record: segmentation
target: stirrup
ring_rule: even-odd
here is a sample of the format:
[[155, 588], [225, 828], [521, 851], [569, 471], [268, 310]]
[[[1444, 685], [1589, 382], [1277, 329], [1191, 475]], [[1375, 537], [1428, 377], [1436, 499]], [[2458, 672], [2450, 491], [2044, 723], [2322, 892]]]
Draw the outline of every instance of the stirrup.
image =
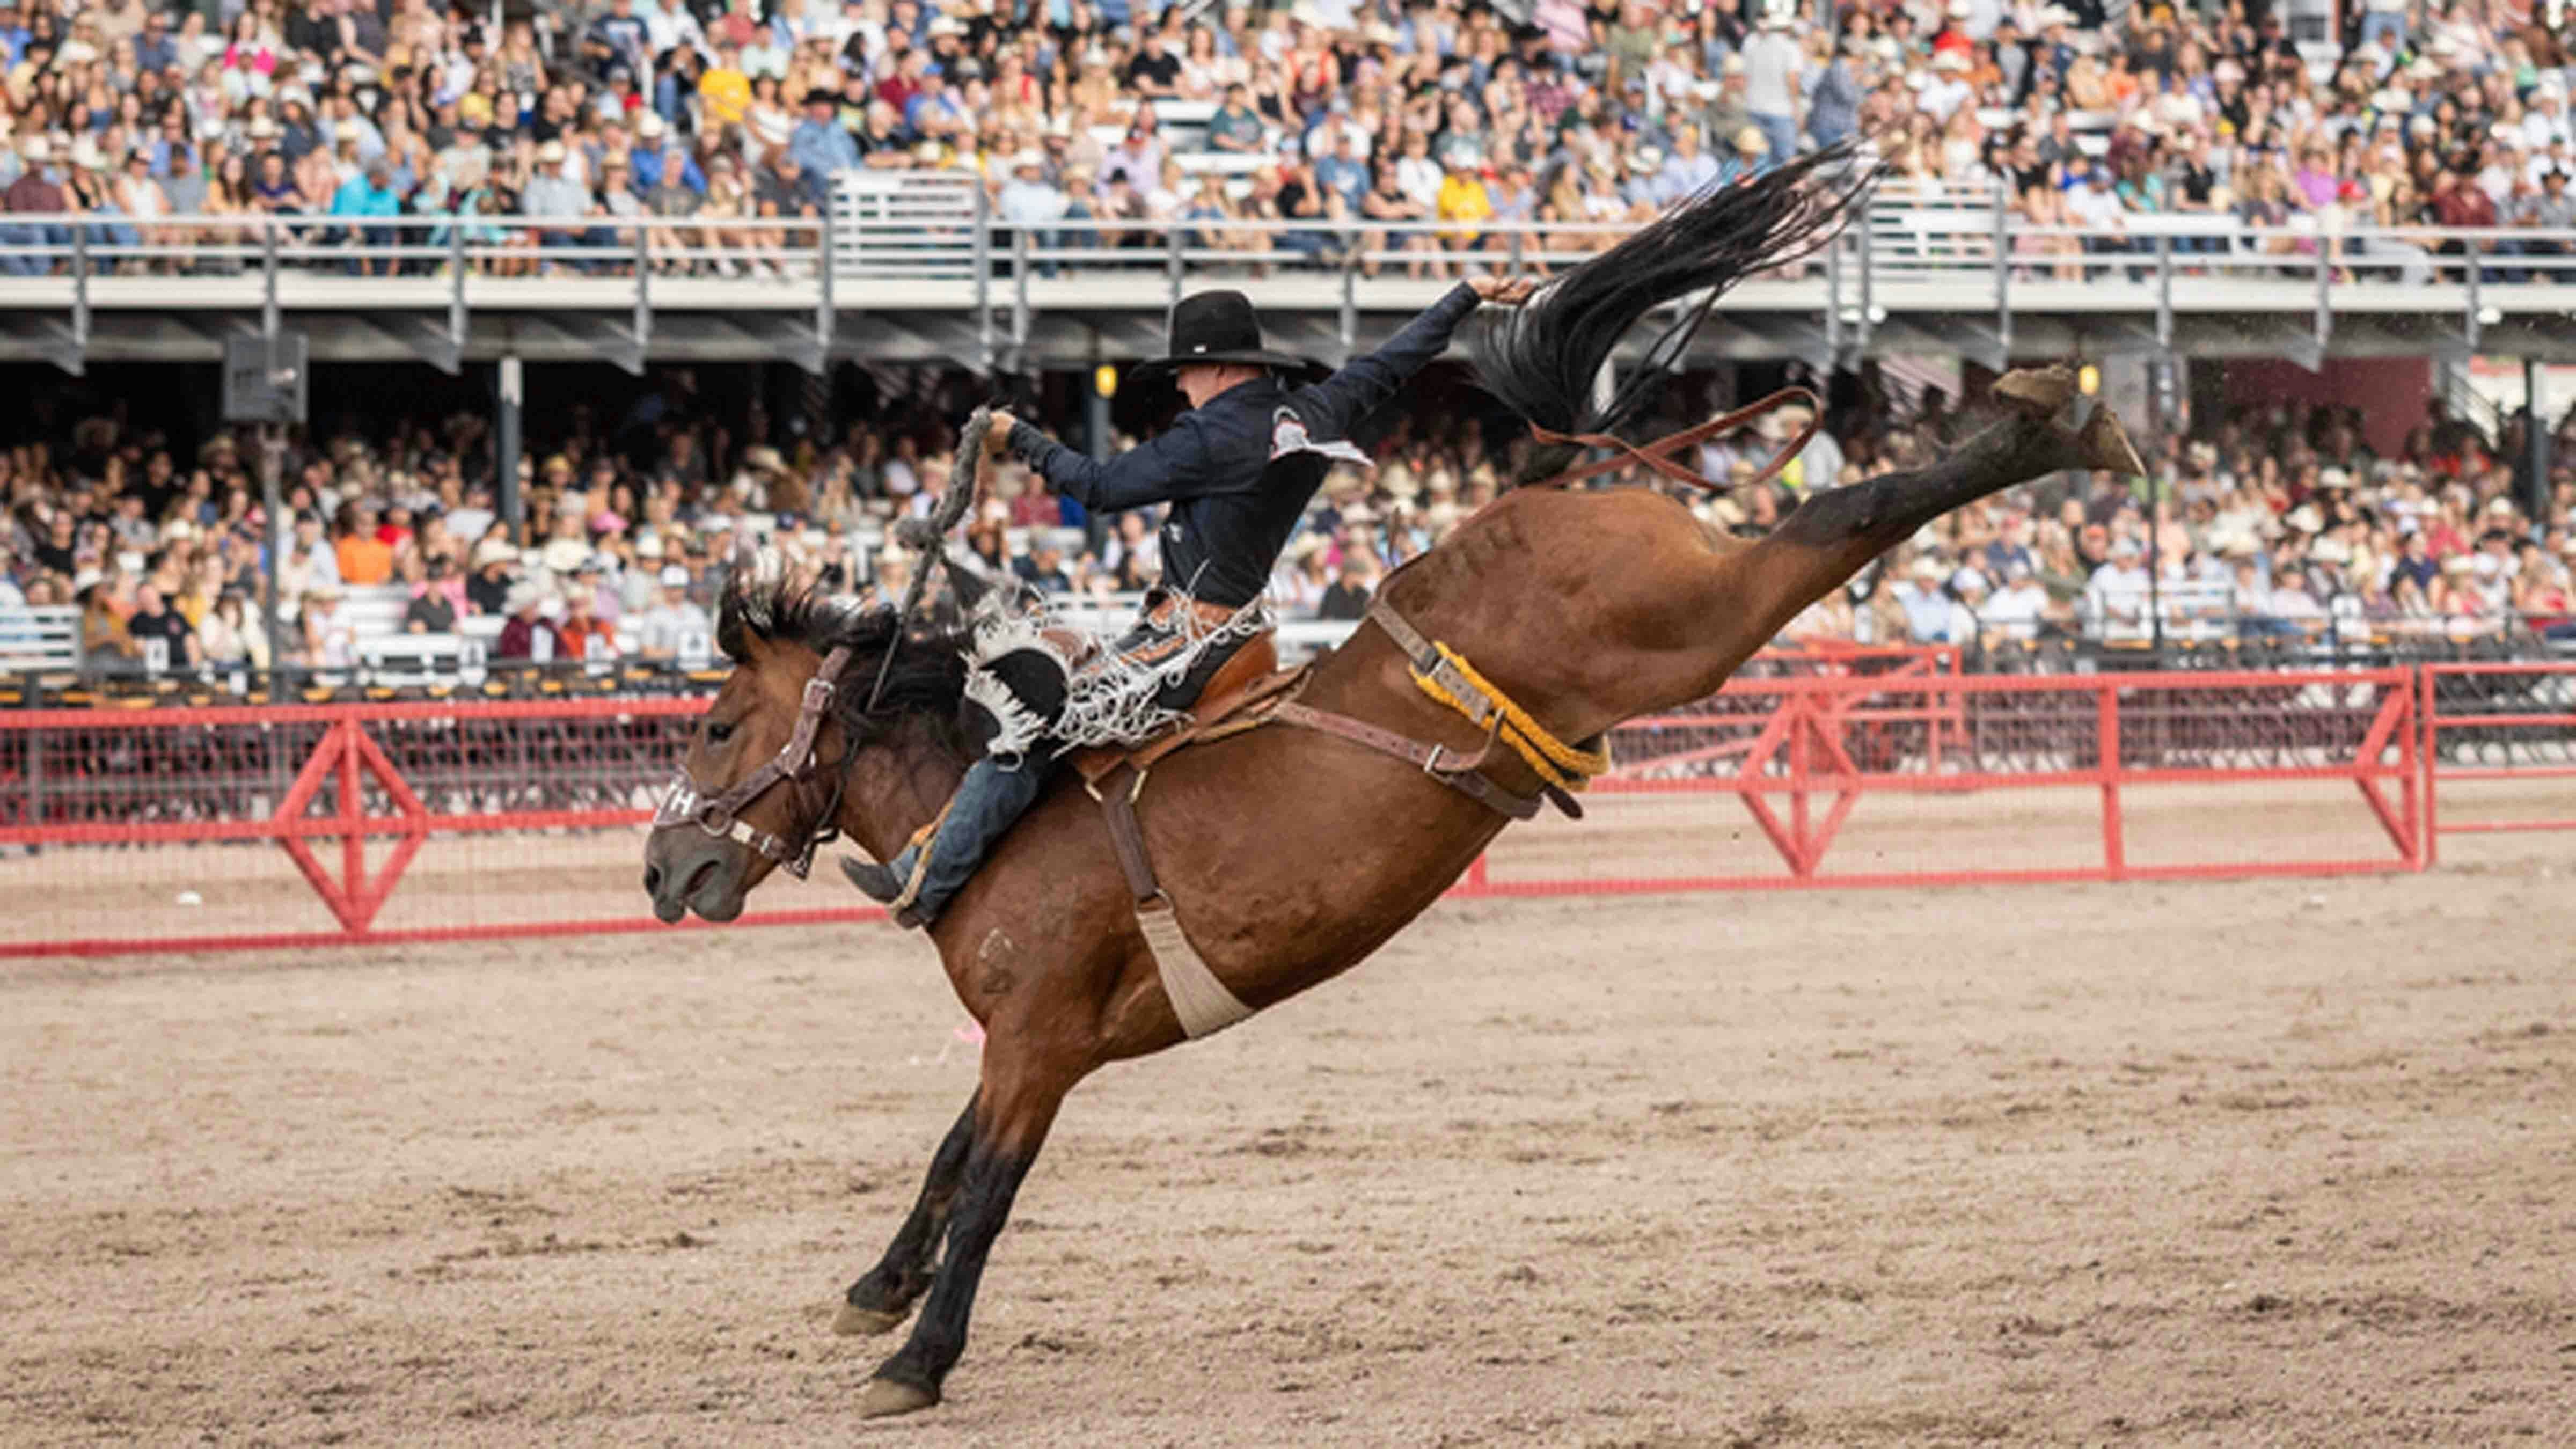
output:
[[[872, 867], [846, 857], [843, 861], [844, 874], [865, 894], [885, 905], [894, 924], [905, 929], [926, 925], [932, 914], [919, 909], [919, 895], [926, 878], [936, 841], [953, 804], [953, 798], [930, 821], [913, 834], [905, 848], [914, 854], [914, 864], [908, 876], [895, 887], [892, 861]], [[886, 873], [878, 879], [892, 888], [889, 894], [881, 894], [860, 877], [863, 871], [873, 876], [878, 870]]]

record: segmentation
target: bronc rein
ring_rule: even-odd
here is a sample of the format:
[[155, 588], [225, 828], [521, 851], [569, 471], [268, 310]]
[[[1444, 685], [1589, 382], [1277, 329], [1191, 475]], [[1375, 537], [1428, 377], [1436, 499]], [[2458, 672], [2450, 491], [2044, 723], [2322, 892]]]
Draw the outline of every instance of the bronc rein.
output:
[[[694, 826], [713, 838], [735, 840], [803, 880], [819, 847], [839, 837], [837, 817], [858, 748], [847, 741], [839, 760], [828, 770], [832, 790], [819, 816], [798, 831], [794, 842], [751, 825], [742, 813], [781, 781], [800, 789], [817, 775], [817, 741], [836, 698], [853, 650], [844, 644], [828, 651], [802, 691], [796, 725], [780, 751], [739, 782], [711, 794], [698, 785], [682, 762], [657, 808], [650, 828], [656, 831]], [[977, 470], [991, 422], [989, 408], [978, 407], [962, 432], [948, 490], [934, 515], [924, 561], [907, 588], [862, 715], [874, 710], [888, 679], [892, 660], [922, 599], [932, 572], [946, 560], [942, 543], [972, 500]]]

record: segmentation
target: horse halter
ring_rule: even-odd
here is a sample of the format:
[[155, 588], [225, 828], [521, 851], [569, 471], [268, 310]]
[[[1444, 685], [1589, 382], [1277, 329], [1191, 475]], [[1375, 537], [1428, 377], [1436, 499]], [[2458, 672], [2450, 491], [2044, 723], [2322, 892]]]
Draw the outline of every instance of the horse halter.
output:
[[795, 730], [779, 752], [744, 779], [712, 797], [703, 792], [682, 764], [656, 810], [651, 827], [655, 832], [694, 825], [713, 838], [737, 840], [800, 879], [807, 878], [816, 848], [837, 836], [835, 819], [847, 777], [848, 751], [836, 776], [831, 799], [820, 817], [793, 846], [780, 837], [755, 828], [742, 818], [742, 811], [781, 781], [800, 785], [815, 771], [815, 742], [836, 695], [840, 676], [852, 652], [842, 645], [825, 655], [814, 678], [805, 683]]

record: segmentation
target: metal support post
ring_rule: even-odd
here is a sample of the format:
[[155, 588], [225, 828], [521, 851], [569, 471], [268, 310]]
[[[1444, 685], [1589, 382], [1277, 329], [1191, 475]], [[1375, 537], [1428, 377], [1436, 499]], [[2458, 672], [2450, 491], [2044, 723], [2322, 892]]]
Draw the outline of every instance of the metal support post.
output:
[[2525, 357], [2524, 364], [2526, 394], [2528, 479], [2526, 486], [2527, 513], [2535, 520], [2546, 518], [2550, 494], [2549, 477], [2551, 469], [2552, 436], [2548, 419], [2546, 391], [2546, 368], [2538, 357]]
[[2173, 287], [2174, 273], [2171, 236], [2160, 233], [2156, 239], [2156, 248], [2158, 291], [2155, 333], [2160, 352], [2166, 360], [2170, 358], [2174, 331]]
[[496, 367], [496, 502], [514, 543], [524, 546], [528, 542], [525, 530], [525, 505], [519, 482], [519, 465], [522, 449], [521, 423], [524, 392], [521, 360], [514, 354], [504, 354]]
[[453, 224], [450, 229], [448, 265], [450, 293], [449, 300], [448, 335], [451, 352], [445, 370], [452, 374], [461, 367], [469, 336], [469, 318], [465, 280], [469, 265], [465, 243], [465, 227]]
[[1858, 230], [1860, 307], [1855, 348], [1856, 355], [1865, 355], [1870, 345], [1875, 323], [1874, 280], [1874, 247], [1871, 229], [1864, 223]]
[[1837, 369], [1841, 367], [1843, 319], [1842, 284], [1844, 237], [1837, 235], [1827, 243], [1825, 250], [1825, 267], [1828, 297], [1824, 329], [1830, 367]]
[[279, 266], [279, 221], [274, 214], [262, 218], [263, 270], [262, 318], [261, 325], [262, 335], [273, 343], [281, 328], [281, 315], [278, 294]]
[[635, 238], [633, 262], [636, 284], [632, 334], [633, 348], [629, 358], [622, 361], [627, 371], [635, 375], [642, 375], [649, 346], [652, 323], [650, 292], [651, 262], [649, 244], [650, 229], [639, 226], [634, 231]]
[[1166, 229], [1167, 247], [1168, 305], [1176, 305], [1182, 297], [1185, 263], [1182, 227], [1172, 226]]
[[1357, 342], [1356, 284], [1361, 264], [1356, 238], [1346, 233], [1341, 276], [1338, 334], [1345, 361], [1355, 353]]
[[2148, 462], [2149, 538], [2147, 548], [2147, 561], [2150, 578], [2149, 593], [2151, 645], [2158, 669], [2163, 667], [2164, 632], [2161, 599], [2161, 564], [2160, 549], [2162, 493], [2162, 446], [2160, 437], [2154, 441], [2158, 451]]
[[[263, 502], [268, 534], [268, 564], [262, 583], [262, 610], [270, 648], [269, 694], [271, 702], [284, 702], [287, 697], [283, 683], [288, 651], [284, 621], [280, 615], [278, 588], [291, 532], [284, 515], [281, 484], [282, 460], [285, 443], [282, 426], [274, 423], [262, 423], [259, 438]], [[269, 335], [272, 360], [275, 333]]]
[[1997, 316], [1996, 337], [1999, 350], [1994, 364], [1998, 372], [2010, 365], [2013, 341], [2008, 259], [2010, 251], [2008, 228], [2010, 213], [2004, 184], [1999, 178], [1992, 188], [1993, 208], [1993, 291]]
[[2482, 340], [2483, 308], [2476, 242], [2472, 239], [2464, 244], [2466, 266], [2465, 279], [2467, 301], [2463, 329], [2463, 339], [2467, 356], [2475, 356]]
[[54, 359], [64, 371], [76, 377], [85, 372], [85, 357], [90, 331], [90, 321], [88, 225], [77, 222], [72, 229], [72, 303], [66, 350]]
[[828, 372], [832, 364], [837, 320], [835, 293], [835, 251], [832, 230], [833, 218], [827, 213], [824, 226], [817, 232], [819, 296], [815, 321], [817, 371]]
[[2316, 290], [2314, 336], [2320, 369], [2332, 336], [2333, 324], [2331, 293], [2333, 267], [2330, 258], [2330, 238], [2320, 233], [2317, 239], [2315, 258], [2315, 280]]
[[974, 187], [975, 209], [973, 240], [973, 261], [978, 344], [977, 371], [989, 376], [994, 366], [994, 326], [992, 306], [991, 270], [990, 199], [982, 184]]
[[1015, 227], [1010, 235], [1014, 270], [1014, 302], [1011, 339], [1015, 355], [1024, 352], [1031, 332], [1032, 316], [1029, 295], [1030, 252], [1029, 233], [1025, 227]]

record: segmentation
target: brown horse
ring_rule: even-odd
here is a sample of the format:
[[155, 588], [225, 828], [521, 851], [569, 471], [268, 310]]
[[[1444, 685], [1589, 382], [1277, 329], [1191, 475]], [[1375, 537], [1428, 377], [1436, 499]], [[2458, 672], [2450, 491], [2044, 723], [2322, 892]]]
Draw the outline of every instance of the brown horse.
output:
[[[1423, 633], [1448, 644], [1561, 739], [1585, 740], [1628, 718], [1705, 698], [1800, 610], [1939, 514], [2058, 469], [2136, 467], [2118, 424], [2059, 371], [2011, 373], [1994, 388], [2002, 418], [1936, 465], [1812, 496], [1765, 539], [1717, 537], [1674, 500], [1643, 490], [1518, 489], [1504, 495], [1387, 583], [1383, 598]], [[890, 1331], [927, 1295], [910, 1337], [873, 1375], [860, 1406], [871, 1417], [933, 1405], [961, 1349], [985, 1258], [1067, 1092], [1103, 1064], [1162, 1051], [1185, 1038], [1138, 922], [1100, 807], [1061, 779], [929, 929], [960, 1002], [987, 1030], [979, 1089], [935, 1154], [919, 1199], [880, 1260], [849, 1288], [835, 1328], [845, 1333]], [[1506, 818], [1406, 762], [1323, 733], [1272, 725], [1175, 753], [1154, 767], [1139, 808], [1153, 858], [1189, 937], [1226, 988], [1256, 1011], [1353, 967], [1438, 898], [1495, 838]], [[902, 628], [890, 610], [862, 611], [775, 589], [729, 591], [720, 629], [735, 666], [690, 745], [683, 773], [699, 793], [757, 786], [695, 829], [656, 830], [644, 879], [661, 915], [730, 919], [773, 866], [834, 826], [878, 859], [888, 859], [941, 808], [967, 765], [956, 722], [964, 672], [951, 639], [904, 639], [883, 694], [867, 709], [865, 684]], [[1484, 734], [1414, 685], [1409, 658], [1381, 628], [1366, 627], [1314, 666], [1299, 702], [1473, 755]], [[1540, 780], [1506, 753], [1485, 769], [1495, 783], [1527, 795]], [[802, 709], [827, 659], [849, 686], [826, 708]]]

